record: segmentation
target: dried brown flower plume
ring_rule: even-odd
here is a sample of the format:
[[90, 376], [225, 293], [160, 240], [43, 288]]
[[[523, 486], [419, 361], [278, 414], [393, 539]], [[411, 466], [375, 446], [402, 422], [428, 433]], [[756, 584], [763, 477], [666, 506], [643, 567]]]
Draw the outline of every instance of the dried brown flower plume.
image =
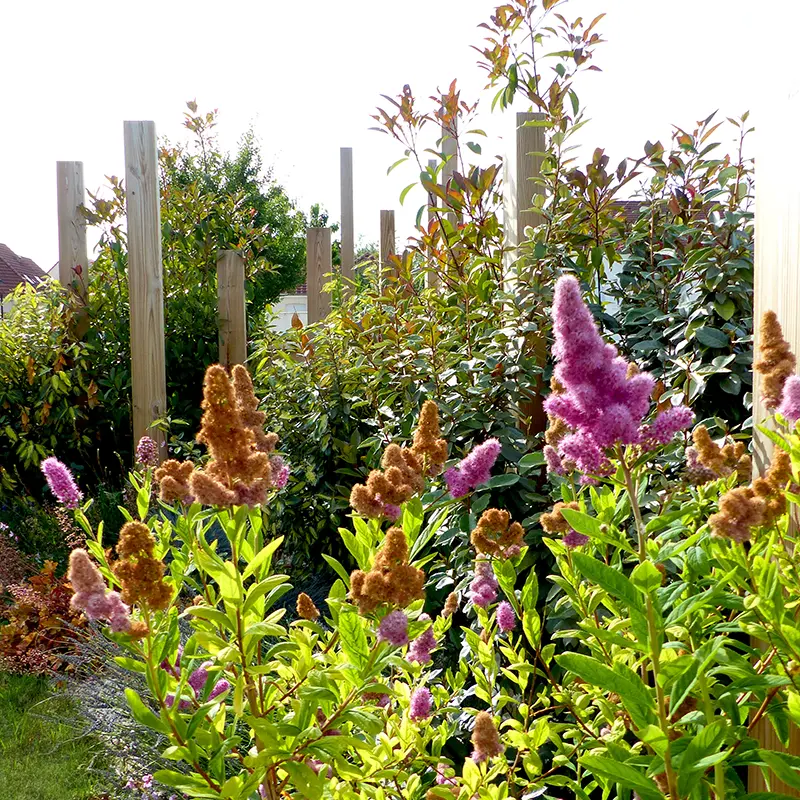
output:
[[315, 620], [319, 618], [320, 613], [310, 596], [303, 592], [302, 592], [297, 596], [296, 610], [299, 617], [306, 620]]
[[771, 525], [786, 512], [787, 504], [784, 492], [792, 479], [791, 461], [789, 453], [777, 447], [773, 452], [771, 463], [764, 478], [757, 478], [752, 482], [752, 487], [756, 495], [765, 502], [763, 525]]
[[160, 485], [161, 498], [167, 502], [178, 501], [186, 503], [196, 499], [201, 504], [218, 506], [247, 505], [253, 507], [264, 503], [273, 484], [270, 456], [277, 444], [277, 434], [263, 432], [264, 414], [259, 410], [251, 379], [245, 367], [241, 365], [234, 366], [231, 379], [222, 365], [212, 365], [207, 369], [204, 381], [201, 427], [196, 440], [206, 445], [211, 457], [201, 470], [189, 462], [166, 461], [156, 472], [155, 476]]
[[447, 618], [453, 615], [458, 609], [458, 596], [455, 592], [451, 592], [446, 599], [442, 614], [443, 617]]
[[487, 510], [483, 513], [471, 535], [471, 543], [478, 553], [501, 558], [510, 558], [519, 554], [523, 541], [524, 530], [518, 522], [511, 522], [509, 511], [492, 508]]
[[473, 759], [480, 763], [488, 758], [503, 754], [504, 749], [492, 716], [488, 711], [480, 711], [476, 718], [474, 730], [471, 739], [474, 748]]
[[750, 479], [752, 468], [751, 458], [744, 442], [727, 443], [722, 448], [712, 440], [708, 431], [704, 425], [698, 425], [693, 432], [693, 450], [696, 463], [693, 470], [696, 474], [693, 482], [699, 484], [722, 477], [726, 477], [735, 471], [739, 482], [746, 482]]
[[121, 529], [116, 551], [119, 559], [113, 566], [113, 572], [121, 584], [122, 601], [130, 605], [137, 603], [147, 605], [152, 609], [163, 610], [168, 606], [172, 596], [172, 590], [163, 580], [165, 565], [154, 557], [155, 542], [147, 526], [140, 522], [128, 522]]
[[794, 374], [796, 366], [796, 358], [792, 352], [789, 343], [783, 338], [782, 329], [774, 311], [766, 311], [762, 317], [760, 327], [760, 338], [759, 347], [760, 359], [755, 365], [755, 369], [762, 375], [761, 386], [761, 391], [764, 404], [767, 409], [773, 409], [779, 405], [785, 382], [788, 377]]
[[565, 508], [579, 511], [580, 507], [578, 503], [573, 501], [568, 503], [561, 502], [557, 502], [549, 513], [543, 513], [540, 518], [540, 523], [543, 530], [549, 533], [564, 533], [570, 530], [570, 525], [564, 517], [561, 511]]
[[372, 569], [368, 573], [358, 569], [351, 574], [351, 597], [357, 604], [361, 614], [369, 613], [383, 603], [403, 608], [415, 600], [423, 598], [425, 577], [423, 571], [408, 564], [408, 547], [405, 534], [399, 527], [392, 527], [387, 532], [383, 545], [376, 555]]
[[448, 444], [441, 436], [438, 407], [434, 401], [428, 400], [424, 404], [420, 413], [418, 425], [413, 438], [412, 452], [422, 464], [425, 475], [432, 477], [440, 474], [447, 459], [448, 453]]

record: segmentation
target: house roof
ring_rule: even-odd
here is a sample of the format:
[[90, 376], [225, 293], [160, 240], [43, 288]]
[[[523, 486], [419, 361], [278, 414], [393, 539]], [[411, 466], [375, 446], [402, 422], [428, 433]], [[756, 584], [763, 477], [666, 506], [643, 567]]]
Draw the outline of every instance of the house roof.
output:
[[17, 256], [7, 245], [0, 243], [0, 297], [4, 297], [13, 291], [19, 284], [26, 282], [34, 285], [46, 277], [45, 272], [29, 258]]

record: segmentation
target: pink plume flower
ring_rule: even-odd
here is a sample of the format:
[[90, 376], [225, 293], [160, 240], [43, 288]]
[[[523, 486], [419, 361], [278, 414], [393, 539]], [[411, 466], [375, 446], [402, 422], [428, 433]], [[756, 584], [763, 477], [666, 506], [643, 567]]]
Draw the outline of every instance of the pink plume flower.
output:
[[379, 626], [378, 635], [378, 640], [389, 642], [392, 646], [397, 647], [403, 646], [409, 644], [408, 629], [408, 620], [406, 614], [399, 610], [395, 610], [384, 617]]
[[586, 545], [591, 538], [572, 529], [562, 537], [562, 541], [568, 548], [572, 549]]
[[401, 516], [402, 510], [399, 506], [395, 505], [396, 504], [385, 503], [383, 507], [383, 514], [389, 521], [393, 522], [397, 520]]
[[415, 721], [423, 720], [430, 717], [432, 710], [433, 701], [431, 693], [428, 688], [423, 686], [418, 688], [412, 693], [410, 703], [410, 718]]
[[219, 679], [215, 684], [213, 688], [209, 694], [208, 700], [210, 701], [215, 699], [222, 694], [230, 689], [230, 683], [225, 679]]
[[158, 451], [158, 447], [155, 441], [150, 437], [145, 435], [140, 438], [136, 448], [136, 462], [146, 467], [153, 467], [158, 466], [159, 462]]
[[[429, 664], [432, 660], [431, 652], [437, 645], [432, 626], [430, 626], [418, 637], [412, 642], [408, 650], [407, 655], [408, 661], [423, 664]], [[423, 615], [428, 619], [427, 615]]]
[[470, 585], [470, 598], [473, 604], [480, 607], [485, 608], [497, 599], [498, 593], [498, 583], [491, 565], [489, 561], [482, 560], [476, 562], [474, 578]]
[[687, 406], [674, 406], [658, 414], [652, 424], [646, 427], [643, 433], [644, 439], [654, 445], [667, 445], [677, 433], [687, 428], [693, 423], [695, 415]]
[[496, 616], [498, 626], [502, 632], [507, 632], [513, 630], [516, 625], [516, 616], [512, 606], [508, 601], [502, 601], [498, 606]]
[[209, 678], [208, 667], [212, 666], [214, 662], [206, 661], [199, 667], [194, 670], [189, 676], [187, 682], [194, 691], [196, 695], [199, 695], [203, 690]]
[[[562, 420], [573, 431], [559, 442], [557, 456], [575, 463], [580, 471], [591, 475], [602, 474], [609, 469], [605, 451], [616, 445], [666, 443], [679, 430], [691, 424], [692, 416], [688, 409], [680, 407], [666, 411], [649, 426], [642, 425], [651, 407], [650, 399], [655, 383], [652, 376], [642, 372], [629, 376], [627, 362], [619, 356], [615, 347], [604, 342], [589, 309], [583, 301], [579, 283], [573, 275], [561, 277], [556, 285], [552, 312], [554, 337], [553, 352], [557, 362], [554, 375], [564, 390], [548, 397], [544, 403], [547, 413]], [[552, 453], [545, 456], [552, 471], [557, 471], [558, 462]]]
[[270, 464], [272, 472], [272, 485], [277, 489], [283, 489], [287, 484], [290, 472], [290, 465], [280, 456], [275, 456], [270, 459]]
[[559, 475], [563, 475], [565, 471], [562, 460], [555, 447], [550, 445], [546, 445], [543, 450], [544, 455], [547, 467], [547, 472]]
[[501, 444], [496, 438], [491, 438], [473, 448], [471, 452], [454, 467], [447, 470], [444, 477], [450, 493], [453, 498], [459, 498], [464, 496], [470, 491], [487, 482], [491, 476], [491, 470], [500, 454]]
[[800, 377], [796, 376], [790, 376], [785, 382], [781, 399], [777, 412], [786, 419], [789, 424], [793, 426], [800, 418]]
[[53, 494], [67, 509], [76, 509], [83, 499], [83, 494], [78, 487], [69, 469], [55, 457], [50, 457], [41, 462], [41, 469]]
[[[182, 712], [187, 711], [191, 709], [191, 700], [182, 697], [178, 704], [178, 710]], [[165, 698], [165, 704], [168, 708], [172, 708], [175, 703], [175, 697], [174, 693], [168, 693]]]

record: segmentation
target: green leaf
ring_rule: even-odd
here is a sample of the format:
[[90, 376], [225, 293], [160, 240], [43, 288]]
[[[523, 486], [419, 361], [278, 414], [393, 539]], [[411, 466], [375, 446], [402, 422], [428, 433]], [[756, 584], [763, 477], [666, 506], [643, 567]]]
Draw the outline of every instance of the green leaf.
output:
[[709, 347], [718, 348], [724, 348], [729, 346], [730, 342], [728, 336], [720, 329], [708, 326], [702, 326], [695, 331], [695, 338], [702, 344]]
[[323, 766], [318, 776], [307, 764], [287, 760], [283, 762], [282, 766], [290, 776], [291, 780], [291, 787], [299, 792], [302, 797], [309, 798], [309, 800], [318, 800], [322, 795], [326, 780], [326, 771]]
[[602, 777], [609, 781], [620, 784], [626, 788], [636, 791], [643, 800], [663, 800], [663, 796], [653, 781], [647, 777], [644, 773], [625, 763], [601, 756], [586, 755], [580, 759], [581, 764], [589, 770], [593, 775]]
[[631, 581], [635, 587], [645, 594], [650, 594], [660, 587], [662, 583], [663, 577], [661, 573], [653, 563], [648, 560], [636, 566], [631, 575]]
[[505, 474], [497, 475], [491, 478], [484, 486], [485, 488], [489, 489], [512, 486], [519, 481], [519, 475], [514, 473], [507, 473]]
[[543, 453], [540, 451], [527, 454], [521, 458], [517, 465], [518, 469], [521, 471], [526, 471], [530, 469], [544, 465], [545, 461]]
[[591, 537], [596, 537], [600, 535], [600, 522], [595, 518], [583, 512], [567, 508], [562, 508], [561, 513], [572, 528], [578, 532]]
[[766, 750], [759, 750], [759, 755], [762, 761], [766, 763], [778, 779], [795, 789], [800, 789], [800, 775], [795, 767], [794, 767], [778, 752]]
[[535, 609], [538, 597], [538, 579], [535, 569], [532, 565], [521, 594], [521, 602], [522, 608], [526, 611]]
[[133, 716], [135, 720], [144, 726], [162, 733], [169, 733], [170, 729], [167, 723], [162, 720], [149, 709], [145, 705], [136, 691], [131, 688], [125, 688], [125, 694]]
[[642, 728], [654, 723], [656, 718], [654, 701], [650, 689], [643, 684], [638, 676], [633, 671], [621, 664], [616, 664], [613, 669], [586, 655], [575, 653], [565, 653], [554, 657], [557, 663], [583, 680], [608, 692], [614, 692], [618, 694], [637, 727]]
[[401, 193], [399, 199], [400, 204], [403, 205], [405, 199], [408, 193], [414, 188], [418, 185], [417, 182], [413, 182], [404, 188]]
[[349, 605], [341, 605], [338, 623], [338, 628], [342, 646], [351, 663], [361, 671], [369, 660], [369, 649], [366, 634], [360, 617], [355, 608]]
[[639, 592], [631, 581], [621, 572], [594, 558], [581, 553], [574, 553], [572, 557], [576, 568], [589, 580], [598, 585], [615, 597], [625, 602], [630, 606], [637, 609], [642, 609], [642, 599]]
[[171, 770], [162, 769], [155, 772], [153, 776], [154, 780], [161, 784], [175, 788], [193, 797], [210, 798], [216, 798], [220, 797], [219, 793], [211, 789], [205, 781], [198, 775], [181, 773]]
[[251, 575], [256, 575], [260, 578], [264, 577], [264, 573], [269, 572], [272, 557], [275, 552], [282, 543], [284, 538], [281, 536], [272, 541], [260, 550], [254, 557], [245, 570], [242, 575], [242, 580], [246, 580]]

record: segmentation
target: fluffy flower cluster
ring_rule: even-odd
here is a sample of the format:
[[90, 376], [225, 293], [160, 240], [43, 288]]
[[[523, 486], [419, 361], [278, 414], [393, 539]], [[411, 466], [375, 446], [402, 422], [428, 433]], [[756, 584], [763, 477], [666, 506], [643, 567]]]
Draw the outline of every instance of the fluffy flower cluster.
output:
[[447, 596], [442, 613], [443, 618], [447, 618], [451, 616], [458, 610], [459, 604], [458, 596], [456, 592], [452, 592]]
[[[432, 662], [431, 651], [436, 648], [437, 644], [434, 634], [432, 624], [419, 636], [412, 642], [408, 650], [407, 655], [408, 661], [423, 664], [428, 664]], [[421, 615], [420, 621], [429, 621], [430, 617], [427, 615]]]
[[491, 438], [473, 448], [471, 452], [455, 466], [447, 470], [444, 475], [450, 495], [454, 498], [459, 498], [465, 496], [472, 490], [488, 482], [491, 476], [491, 471], [501, 451], [501, 444], [497, 439]]
[[351, 575], [351, 596], [358, 606], [361, 614], [370, 613], [383, 603], [403, 608], [413, 601], [424, 597], [425, 574], [408, 563], [408, 547], [405, 534], [401, 528], [393, 527], [387, 531], [383, 545], [376, 555], [372, 569], [368, 573], [356, 569]]
[[475, 564], [475, 568], [474, 577], [470, 585], [470, 599], [474, 605], [485, 608], [497, 599], [498, 593], [498, 582], [494, 574], [491, 562], [484, 560], [478, 560]]
[[563, 515], [563, 509], [567, 509], [579, 511], [580, 507], [578, 503], [574, 501], [569, 503], [559, 502], [555, 503], [551, 511], [544, 513], [540, 516], [540, 524], [544, 531], [550, 533], [567, 533], [571, 527]]
[[394, 444], [387, 445], [381, 460], [382, 470], [372, 470], [365, 484], [356, 484], [351, 491], [350, 504], [356, 512], [366, 517], [375, 519], [386, 518], [394, 521], [400, 516], [402, 504], [425, 489], [425, 477], [439, 474], [447, 457], [447, 443], [439, 437], [440, 431], [437, 405], [432, 401], [427, 401], [423, 406], [411, 449]]
[[492, 716], [488, 711], [480, 711], [476, 718], [474, 729], [471, 739], [474, 750], [472, 756], [473, 761], [480, 764], [492, 757], [501, 755], [505, 749], [502, 744]]
[[740, 542], [749, 541], [754, 528], [771, 525], [786, 512], [786, 498], [784, 493], [792, 478], [791, 461], [789, 455], [781, 449], [775, 449], [770, 466], [764, 478], [756, 478], [750, 486], [734, 488], [720, 498], [720, 511], [708, 518], [713, 534]]
[[401, 647], [409, 644], [408, 627], [408, 619], [405, 613], [400, 610], [395, 610], [386, 615], [381, 621], [378, 631], [378, 640], [385, 641], [395, 647]]
[[158, 447], [155, 441], [150, 437], [145, 435], [140, 438], [137, 445], [135, 454], [136, 462], [145, 467], [156, 467], [159, 462], [159, 458]]
[[545, 402], [545, 409], [550, 417], [560, 419], [570, 431], [558, 439], [557, 448], [549, 444], [545, 454], [549, 468], [557, 472], [564, 472], [565, 462], [590, 475], [605, 474], [608, 470], [607, 449], [618, 444], [653, 446], [692, 422], [693, 417], [688, 410], [670, 408], [660, 413], [649, 426], [642, 423], [650, 408], [650, 399], [656, 383], [650, 375], [630, 368], [613, 346], [604, 342], [581, 295], [579, 283], [574, 276], [564, 276], [557, 283], [553, 302], [554, 353], [557, 363], [555, 374], [560, 391], [551, 394]]
[[795, 425], [800, 418], [800, 377], [792, 375], [785, 381], [781, 402], [777, 410], [787, 421], [791, 425]]
[[77, 549], [70, 554], [68, 577], [74, 593], [70, 604], [73, 609], [81, 611], [91, 620], [107, 620], [112, 631], [129, 633], [134, 636], [142, 636], [147, 631], [142, 623], [131, 621], [129, 607], [124, 603], [120, 594], [114, 591], [108, 591], [101, 574], [85, 550]]
[[[266, 502], [269, 491], [279, 484], [284, 485], [288, 477], [287, 465], [281, 460], [276, 465], [270, 456], [277, 443], [277, 434], [263, 432], [264, 413], [258, 410], [258, 403], [249, 374], [243, 365], [234, 365], [230, 378], [222, 365], [211, 365], [204, 378], [201, 427], [196, 440], [207, 445], [211, 458], [202, 470], [190, 462], [167, 461], [155, 473], [163, 500], [187, 503], [196, 500], [205, 505], [228, 507], [234, 505], [258, 506]], [[273, 476], [273, 465], [279, 474]]]
[[423, 686], [418, 688], [412, 693], [410, 701], [410, 718], [415, 721], [420, 721], [428, 718], [431, 716], [433, 705], [433, 699], [429, 689]]
[[760, 324], [759, 352], [760, 358], [755, 364], [755, 368], [761, 375], [761, 395], [766, 408], [773, 409], [777, 407], [781, 401], [787, 379], [794, 374], [796, 366], [796, 359], [791, 350], [789, 343], [784, 339], [781, 326], [774, 311], [766, 311], [762, 317]]
[[163, 579], [165, 568], [164, 564], [154, 557], [155, 542], [148, 528], [144, 523], [131, 521], [122, 527], [116, 549], [119, 560], [113, 565], [113, 571], [122, 588], [122, 598], [124, 602], [131, 605], [137, 603], [146, 605], [152, 609], [163, 610], [168, 606], [172, 596], [172, 589]]
[[499, 629], [503, 632], [508, 632], [514, 629], [516, 625], [516, 616], [513, 608], [508, 601], [503, 601], [497, 606], [496, 618]]
[[311, 598], [308, 594], [302, 592], [297, 596], [296, 607], [297, 614], [300, 618], [311, 621], [319, 618], [320, 612]]
[[687, 466], [687, 476], [693, 485], [701, 485], [706, 482], [730, 475], [735, 471], [739, 482], [749, 481], [752, 468], [751, 459], [743, 442], [728, 443], [721, 447], [712, 440], [705, 425], [698, 425], [692, 433], [693, 445], [686, 450]]
[[505, 559], [519, 555], [523, 541], [524, 530], [518, 522], [511, 522], [509, 511], [492, 508], [485, 511], [480, 518], [476, 527], [471, 534], [471, 542], [477, 553]]
[[69, 469], [55, 457], [50, 457], [41, 462], [41, 468], [50, 489], [57, 499], [68, 509], [76, 509], [83, 499], [83, 494], [77, 485]]

